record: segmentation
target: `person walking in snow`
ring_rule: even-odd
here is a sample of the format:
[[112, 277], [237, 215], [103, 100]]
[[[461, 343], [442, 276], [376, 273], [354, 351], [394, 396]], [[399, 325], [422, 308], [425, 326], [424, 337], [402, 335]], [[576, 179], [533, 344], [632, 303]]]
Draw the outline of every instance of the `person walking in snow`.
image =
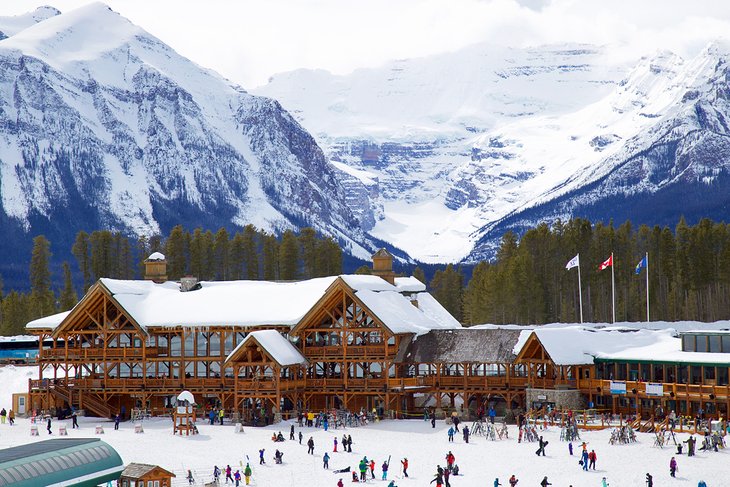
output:
[[374, 479], [375, 479], [374, 470], [375, 468], [375, 464], [374, 459], [371, 459], [370, 463], [369, 464], [369, 468], [371, 472], [371, 478]]
[[244, 473], [245, 481], [246, 485], [249, 485], [250, 483], [250, 479], [252, 475], [252, 469], [251, 469], [249, 464], [247, 463]]
[[451, 426], [448, 431], [448, 440], [449, 442], [453, 442], [454, 440], [454, 434], [455, 432], [453, 426]]
[[455, 461], [455, 457], [451, 451], [449, 451], [445, 458], [447, 462], [447, 470], [451, 471], [453, 467], [453, 465]]
[[193, 485], [195, 481], [191, 470], [189, 469], [188, 468], [187, 474], [187, 478], [189, 485]]
[[381, 465], [382, 473], [382, 480], [387, 480], [387, 474], [389, 466], [390, 465], [386, 462], [383, 462], [382, 467]]
[[675, 457], [671, 457], [670, 464], [670, 476], [672, 477], [676, 477], [676, 472], [678, 469], [677, 463]]
[[335, 438], [334, 436], [334, 440], [333, 442], [334, 446], [333, 448], [333, 452], [337, 452], [338, 441], [336, 436]]
[[329, 469], [329, 465], [328, 464], [330, 457], [326, 451], [323, 457], [323, 468], [325, 469]]
[[233, 483], [232, 470], [229, 464], [226, 468], [225, 471], [226, 472], [225, 483], [227, 484], [229, 480]]
[[651, 473], [646, 473], [646, 487], [653, 487], [653, 477], [649, 474]]
[[569, 442], [568, 445], [569, 455], [573, 456], [573, 447], [572, 442]]
[[594, 450], [591, 450], [591, 451], [588, 456], [589, 462], [589, 468], [595, 470], [595, 465], [597, 458], [597, 456]]
[[218, 465], [215, 465], [213, 471], [213, 476], [214, 482], [217, 486], [219, 483], [221, 471], [217, 466]]
[[434, 414], [432, 411], [431, 416], [431, 422], [432, 428], [435, 428], [436, 420], [435, 412]]
[[583, 470], [586, 471], [588, 470], [589, 460], [589, 455], [587, 451], [585, 450], [584, 449], [581, 455], [580, 465], [581, 465]]
[[302, 444], [303, 434], [300, 430], [298, 434], [299, 443], [300, 445]]
[[119, 429], [119, 425], [121, 420], [120, 414], [118, 412], [114, 419], [114, 429], [117, 430]]
[[348, 435], [347, 444], [347, 452], [351, 453], [352, 451], [352, 445], [353, 443], [351, 435]]
[[49, 435], [52, 434], [51, 428], [52, 426], [52, 420], [50, 416], [48, 416], [47, 421], [47, 430]]
[[463, 429], [463, 436], [464, 442], [468, 444], [469, 442], [469, 438], [470, 432], [468, 426], [464, 426]]
[[[10, 409], [8, 413], [8, 420], [10, 425], [13, 426], [14, 424], [15, 418], [15, 414], [13, 409]], [[76, 423], [76, 427], [78, 427], [78, 423]]]
[[260, 465], [266, 464], [265, 463], [264, 454], [265, 450], [266, 449], [260, 449], [259, 451], [260, 461]]
[[235, 486], [238, 487], [239, 487], [241, 480], [241, 474], [239, 470], [236, 470], [234, 477]]
[[401, 461], [403, 473], [405, 478], [408, 478], [408, 472], [407, 474], [408, 464], [408, 460], [409, 459], [405, 458]]
[[552, 485], [548, 480], [547, 476], [544, 476], [544, 477], [540, 484], [542, 486], [540, 487], [545, 487], [549, 485]]
[[362, 482], [366, 482], [367, 478], [366, 477], [366, 473], [368, 468], [368, 464], [366, 460], [366, 458], [363, 458], [358, 465], [360, 473], [360, 481]]
[[220, 424], [221, 425], [225, 424], [224, 423], [225, 410], [222, 408], [221, 408], [218, 415], [219, 416]]
[[294, 425], [292, 422], [290, 429], [290, 435], [289, 439], [291, 440], [295, 440], [295, 430]]
[[539, 455], [545, 456], [545, 447], [547, 446], [548, 442], [548, 441], [543, 440], [543, 436], [539, 436], [539, 447], [537, 451], [536, 450], [536, 455], [541, 456]]
[[308, 447], [308, 454], [310, 454], [314, 455], [314, 442], [313, 437], [310, 437], [310, 438], [307, 443]]
[[498, 478], [495, 478], [494, 482], [493, 487], [499, 487], [503, 485], [503, 484], [500, 483]]

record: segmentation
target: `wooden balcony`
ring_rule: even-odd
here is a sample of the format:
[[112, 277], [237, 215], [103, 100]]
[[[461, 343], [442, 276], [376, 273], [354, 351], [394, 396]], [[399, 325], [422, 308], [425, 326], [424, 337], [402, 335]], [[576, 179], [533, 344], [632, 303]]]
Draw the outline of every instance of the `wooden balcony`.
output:
[[121, 361], [128, 360], [140, 361], [145, 357], [152, 358], [157, 357], [159, 352], [157, 348], [149, 348], [145, 349], [132, 347], [108, 348], [83, 347], [78, 348], [58, 348], [44, 349], [38, 360], [47, 361], [80, 361], [117, 360]]
[[[647, 382], [637, 381], [621, 381], [626, 383], [626, 395], [633, 395], [633, 390], [637, 390], [636, 395], [646, 398], [656, 398], [689, 400], [698, 401], [701, 399], [705, 401], [709, 400], [711, 395], [718, 399], [726, 400], [730, 398], [730, 386], [726, 385], [689, 384], [667, 383], [663, 383], [663, 396], [649, 395], [646, 394], [646, 386]], [[580, 380], [581, 389], [585, 392], [599, 393], [603, 395], [610, 395], [610, 386], [611, 380], [592, 379], [588, 380]]]
[[368, 361], [382, 359], [394, 356], [397, 351], [396, 347], [379, 344], [380, 345], [356, 346], [350, 346], [344, 347], [339, 345], [333, 346], [320, 346], [310, 345], [306, 346], [306, 355], [310, 360], [323, 359], [348, 358], [353, 358], [362, 359], [361, 361]]

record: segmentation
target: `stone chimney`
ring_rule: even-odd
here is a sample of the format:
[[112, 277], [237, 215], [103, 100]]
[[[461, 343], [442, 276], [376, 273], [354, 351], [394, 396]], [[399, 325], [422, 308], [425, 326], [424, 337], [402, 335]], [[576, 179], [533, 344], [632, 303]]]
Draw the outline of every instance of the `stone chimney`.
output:
[[393, 271], [393, 257], [384, 247], [372, 255], [373, 266], [373, 270], [372, 274], [380, 277], [391, 284], [394, 284], [395, 274]]
[[144, 261], [145, 271], [144, 280], [150, 280], [156, 283], [162, 283], [167, 281], [167, 274], [166, 269], [167, 263], [164, 255], [159, 252], [154, 252]]

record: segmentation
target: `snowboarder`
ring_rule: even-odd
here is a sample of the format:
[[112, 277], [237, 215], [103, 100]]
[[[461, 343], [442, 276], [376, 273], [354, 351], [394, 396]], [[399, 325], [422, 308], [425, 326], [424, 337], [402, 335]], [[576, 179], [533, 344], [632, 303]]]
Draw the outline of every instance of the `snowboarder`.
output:
[[515, 476], [514, 474], [513, 474], [508, 481], [511, 487], [515, 487], [519, 481]]
[[330, 458], [327, 452], [326, 451], [323, 457], [323, 468], [325, 469], [329, 469], [329, 467], [328, 463]]
[[451, 426], [448, 431], [448, 440], [449, 442], [453, 442], [454, 440], [454, 430], [453, 426]]
[[265, 450], [266, 449], [260, 449], [259, 452], [260, 460], [259, 464], [261, 465], [265, 464], [264, 454]]
[[543, 436], [539, 436], [539, 448], [536, 452], [536, 455], [541, 456], [539, 455], [545, 456], [545, 447], [547, 446], [548, 442], [548, 441], [543, 440]]
[[290, 440], [295, 440], [295, 430], [294, 425], [292, 422], [290, 429]]
[[401, 461], [403, 473], [405, 478], [408, 478], [408, 472], [407, 474], [408, 464], [408, 460], [409, 459], [405, 458]]
[[676, 475], [675, 475], [678, 468], [677, 463], [675, 459], [675, 457], [672, 457], [670, 461], [670, 476], [672, 477], [676, 477]]
[[307, 443], [308, 447], [308, 454], [310, 454], [314, 455], [314, 442], [313, 437], [310, 437], [310, 438]]
[[249, 485], [250, 481], [250, 478], [252, 474], [252, 469], [251, 469], [249, 464], [247, 463], [244, 473], [245, 481], [246, 485]]
[[387, 480], [387, 474], [389, 466], [390, 465], [386, 462], [383, 462], [382, 467], [381, 465], [382, 473], [382, 480]]
[[597, 458], [597, 456], [594, 450], [591, 450], [591, 451], [588, 456], [589, 462], [589, 468], [595, 470], [595, 465]]
[[540, 487], [545, 487], [549, 485], [552, 485], [548, 480], [547, 476], [544, 476], [544, 477], [540, 484], [542, 486]]

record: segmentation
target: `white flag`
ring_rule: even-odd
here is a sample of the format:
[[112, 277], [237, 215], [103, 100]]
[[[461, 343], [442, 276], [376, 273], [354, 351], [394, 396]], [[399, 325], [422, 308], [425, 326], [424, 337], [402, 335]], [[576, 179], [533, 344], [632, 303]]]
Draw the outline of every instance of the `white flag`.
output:
[[566, 265], [566, 269], [568, 269], [568, 270], [579, 266], [579, 254], [576, 255], [576, 256], [569, 261]]

